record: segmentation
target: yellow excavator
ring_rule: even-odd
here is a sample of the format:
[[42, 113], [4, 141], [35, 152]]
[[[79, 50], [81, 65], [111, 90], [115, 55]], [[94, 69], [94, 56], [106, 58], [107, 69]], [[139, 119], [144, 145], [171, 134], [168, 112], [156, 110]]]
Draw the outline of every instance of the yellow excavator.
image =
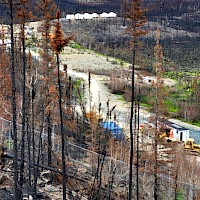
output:
[[185, 149], [189, 149], [194, 151], [200, 153], [200, 145], [199, 145], [195, 143], [193, 138], [188, 138], [186, 142], [185, 143], [184, 147]]
[[173, 135], [171, 131], [166, 132], [168, 131], [162, 133], [158, 136], [163, 139], [164, 139], [168, 142], [177, 142], [177, 139], [172, 137], [174, 136]]

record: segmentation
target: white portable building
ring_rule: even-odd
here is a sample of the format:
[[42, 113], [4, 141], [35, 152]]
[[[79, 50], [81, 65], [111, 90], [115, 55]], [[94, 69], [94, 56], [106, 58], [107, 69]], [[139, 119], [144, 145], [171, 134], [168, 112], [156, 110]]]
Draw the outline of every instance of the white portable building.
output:
[[75, 19], [75, 15], [73, 14], [67, 14], [66, 16], [66, 20], [74, 20]]
[[117, 16], [117, 14], [113, 12], [109, 12], [111, 13], [108, 13], [108, 17], [111, 18], [116, 18]]
[[174, 123], [167, 120], [163, 120], [159, 119], [159, 123], [163, 124], [166, 129], [165, 128], [166, 132], [166, 133], [168, 137], [176, 139], [178, 141], [186, 142], [190, 137], [190, 130], [186, 128]]
[[176, 124], [172, 123], [171, 126], [173, 133], [173, 137], [179, 141], [184, 141], [185, 143], [190, 136], [189, 133], [189, 129], [182, 127]]
[[76, 20], [80, 20], [84, 19], [83, 14], [77, 13], [75, 14], [75, 18]]
[[92, 14], [92, 18], [98, 18], [100, 16], [96, 13], [92, 13], [91, 16]]
[[101, 14], [100, 13], [100, 17], [103, 18], [108, 18], [108, 13], [104, 12]]
[[88, 20], [93, 18], [92, 15], [93, 14], [85, 13], [84, 12], [83, 17], [84, 19]]

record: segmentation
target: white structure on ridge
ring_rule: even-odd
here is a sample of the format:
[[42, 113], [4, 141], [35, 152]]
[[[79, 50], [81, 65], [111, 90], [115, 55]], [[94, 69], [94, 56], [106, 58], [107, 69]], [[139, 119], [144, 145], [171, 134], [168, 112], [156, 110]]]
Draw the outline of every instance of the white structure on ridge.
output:
[[83, 17], [84, 19], [89, 20], [93, 18], [92, 15], [93, 14], [85, 13], [84, 12]]
[[75, 15], [71, 14], [67, 14], [69, 15], [66, 15], [66, 19], [69, 20], [74, 20], [75, 19]]
[[92, 13], [93, 14], [86, 13], [82, 14], [78, 13], [74, 14], [76, 15], [72, 14], [67, 14], [66, 16], [66, 20], [81, 20], [86, 19], [84, 20], [89, 20], [97, 18], [116, 18], [117, 16], [117, 14], [113, 12], [108, 13], [104, 12], [102, 14]]
[[108, 13], [108, 17], [111, 18], [116, 18], [117, 16], [117, 14], [113, 12], [109, 12], [111, 13]]
[[99, 18], [99, 15], [97, 13], [93, 13], [91, 14], [93, 18]]
[[76, 15], [75, 13], [75, 18], [76, 20], [80, 20], [84, 19], [83, 16], [83, 14], [77, 13]]
[[100, 13], [100, 17], [103, 18], [108, 18], [108, 13], [104, 12], [101, 14]]

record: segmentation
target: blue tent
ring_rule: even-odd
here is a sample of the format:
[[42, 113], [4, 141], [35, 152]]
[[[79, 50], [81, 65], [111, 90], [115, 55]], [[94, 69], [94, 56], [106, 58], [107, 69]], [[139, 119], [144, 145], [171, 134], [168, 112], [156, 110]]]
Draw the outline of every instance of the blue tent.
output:
[[114, 122], [110, 121], [112, 122], [102, 122], [101, 125], [102, 127], [109, 131], [113, 134], [114, 138], [119, 139], [125, 140], [124, 139], [124, 135], [122, 131], [122, 128]]

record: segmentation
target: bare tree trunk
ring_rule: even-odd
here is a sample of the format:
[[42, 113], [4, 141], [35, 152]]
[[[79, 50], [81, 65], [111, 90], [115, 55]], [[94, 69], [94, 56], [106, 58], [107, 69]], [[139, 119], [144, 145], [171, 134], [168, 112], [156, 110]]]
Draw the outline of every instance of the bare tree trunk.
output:
[[21, 39], [22, 45], [22, 66], [23, 64], [22, 71], [22, 105], [22, 127], [21, 144], [21, 156], [20, 173], [20, 181], [19, 186], [22, 187], [24, 179], [24, 164], [25, 146], [25, 127], [26, 107], [26, 88], [25, 84], [26, 78], [26, 58], [25, 37], [24, 33], [25, 29], [25, 25], [23, 23], [22, 25], [21, 31], [22, 33]]
[[[132, 49], [132, 82], [131, 87], [132, 85], [131, 102], [131, 107], [130, 124], [130, 156], [129, 173], [129, 190], [128, 199], [131, 200], [132, 198], [132, 190], [133, 184], [132, 180], [133, 176], [133, 167], [132, 169], [133, 161], [133, 156], [134, 143], [133, 145], [134, 140], [133, 137], [135, 130], [133, 132], [133, 125], [134, 109], [135, 93], [134, 87], [135, 85], [135, 78], [134, 80], [135, 71], [134, 73], [135, 67], [135, 54], [136, 56], [135, 48], [135, 44], [134, 45]], [[134, 44], [135, 42], [134, 40]]]
[[156, 88], [156, 103], [155, 118], [155, 133], [154, 137], [155, 141], [154, 146], [155, 144], [154, 149], [154, 160], [155, 158], [154, 165], [154, 200], [157, 200], [158, 198], [158, 178], [157, 174], [158, 166], [158, 158], [157, 160], [158, 155], [156, 154], [158, 154], [157, 150], [158, 134], [158, 81], [157, 79]]
[[59, 57], [58, 53], [56, 53], [57, 63], [57, 70], [58, 80], [59, 96], [59, 102], [60, 118], [61, 133], [62, 141], [62, 172], [63, 176], [62, 180], [63, 190], [63, 200], [66, 200], [66, 169], [65, 152], [65, 140], [63, 128], [63, 119], [62, 114], [63, 116], [62, 107], [62, 93], [61, 89], [60, 72], [60, 66]]
[[32, 174], [31, 165], [31, 133], [30, 120], [29, 122], [30, 118], [30, 106], [29, 108], [30, 104], [30, 90], [28, 94], [28, 99], [26, 101], [26, 109], [27, 107], [26, 116], [26, 131], [27, 141], [27, 145], [28, 161], [28, 180], [29, 190], [31, 187], [31, 172]]
[[139, 197], [140, 194], [139, 191], [139, 149], [140, 151], [139, 146], [139, 123], [140, 123], [139, 119], [140, 99], [140, 86], [138, 86], [138, 91], [137, 106], [137, 128], [136, 143], [136, 160], [137, 158], [136, 165], [136, 194], [137, 200], [141, 199]]
[[29, 116], [27, 116], [27, 123], [26, 121], [27, 127], [26, 125], [27, 132], [26, 130], [27, 134], [27, 142], [28, 150], [27, 148], [28, 154], [28, 183], [30, 189], [31, 187], [31, 172], [32, 174], [31, 170], [32, 172], [31, 167], [31, 132], [30, 128], [31, 129], [30, 127]]
[[52, 147], [52, 139], [51, 134], [52, 136], [51, 120], [51, 113], [49, 109], [47, 117], [47, 122], [48, 136], [48, 166], [51, 166], [52, 164], [52, 159], [51, 155]]
[[[35, 183], [37, 186], [37, 182], [39, 171], [38, 165], [40, 164], [40, 157], [42, 154], [43, 153], [41, 149], [42, 149], [42, 135], [44, 127], [45, 111], [46, 110], [42, 110], [42, 120], [41, 127], [39, 135], [38, 148], [38, 152], [36, 166], [37, 164], [36, 173], [37, 171], [35, 179]], [[43, 105], [42, 107], [44, 108], [45, 104], [43, 100], [42, 106]], [[42, 163], [43, 165], [43, 162]]]
[[17, 127], [16, 120], [17, 122], [16, 104], [16, 91], [15, 72], [15, 62], [14, 43], [14, 36], [13, 23], [14, 25], [13, 18], [13, 0], [9, 0], [10, 17], [10, 21], [11, 39], [11, 71], [12, 89], [12, 111], [13, 117], [12, 115], [13, 125], [13, 138], [14, 142], [13, 147], [14, 155], [13, 159], [14, 171], [14, 186], [15, 192], [14, 199], [17, 200], [21, 199], [21, 196], [18, 184], [18, 154], [17, 135]]
[[35, 114], [34, 110], [35, 104], [34, 106], [35, 90], [35, 80], [33, 75], [32, 82], [32, 88], [31, 93], [32, 91], [31, 98], [31, 105], [32, 121], [32, 148], [33, 148], [32, 152], [33, 172], [33, 178], [34, 176], [33, 183], [33, 195], [35, 200], [36, 198], [36, 184], [37, 178], [36, 171], [35, 160], [36, 162], [35, 147]]
[[[52, 155], [51, 157], [52, 153], [52, 134], [51, 117], [51, 111], [50, 109], [48, 110], [47, 119], [48, 135], [48, 166], [51, 166], [52, 164]], [[49, 37], [47, 33], [50, 31], [47, 29], [46, 28], [45, 43], [45, 52], [47, 56], [49, 56], [48, 41], [48, 37]], [[51, 104], [50, 103], [50, 95], [49, 91], [50, 81], [48, 81], [47, 90], [48, 90], [47, 99], [47, 105]], [[49, 62], [47, 58], [46, 63], [47, 73], [48, 79], [50, 76]]]

